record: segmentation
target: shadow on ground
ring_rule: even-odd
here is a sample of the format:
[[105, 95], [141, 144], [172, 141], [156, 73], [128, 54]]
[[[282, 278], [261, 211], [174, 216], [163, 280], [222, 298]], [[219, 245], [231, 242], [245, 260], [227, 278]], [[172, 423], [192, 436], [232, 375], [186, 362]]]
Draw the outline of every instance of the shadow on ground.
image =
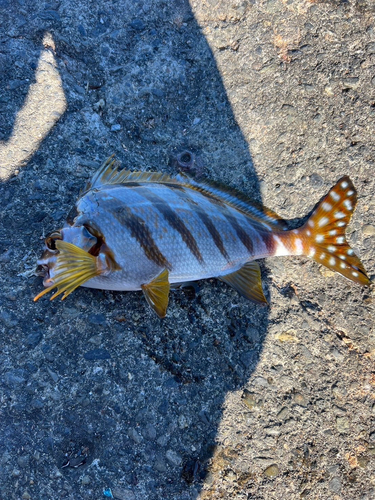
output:
[[[231, 111], [213, 56], [186, 1], [107, 2], [102, 5], [83, 0], [32, 4], [4, 2], [0, 56], [5, 71], [1, 75], [1, 139], [5, 145], [14, 137], [13, 117], [27, 100], [47, 31], [55, 42], [55, 56], [67, 103], [66, 112], [23, 170], [0, 185], [2, 239], [0, 243], [2, 344], [0, 352], [0, 481], [4, 498], [101, 498], [105, 489], [119, 499], [185, 499], [197, 497], [215, 446], [215, 438], [226, 394], [245, 385], [256, 365], [267, 328], [267, 309], [252, 305], [224, 284], [216, 281], [200, 283], [195, 291], [183, 290], [172, 293], [168, 317], [161, 322], [149, 309], [140, 293], [115, 293], [80, 289], [64, 303], [43, 301], [33, 304], [31, 299], [41, 288], [41, 280], [32, 275], [44, 234], [60, 227], [86, 180], [109, 154], [115, 153], [127, 168], [173, 172], [173, 157], [186, 148], [197, 154], [208, 176], [235, 185], [259, 200], [258, 184], [247, 145]], [[25, 126], [35, 135], [35, 123], [31, 113]], [[51, 100], [52, 114], [61, 112]]]

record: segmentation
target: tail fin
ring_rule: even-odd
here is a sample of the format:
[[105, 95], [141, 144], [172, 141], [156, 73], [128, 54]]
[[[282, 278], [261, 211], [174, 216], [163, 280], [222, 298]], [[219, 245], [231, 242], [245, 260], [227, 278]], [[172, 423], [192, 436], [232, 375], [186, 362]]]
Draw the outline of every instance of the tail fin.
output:
[[353, 282], [363, 285], [369, 285], [370, 281], [360, 260], [346, 241], [345, 232], [357, 202], [357, 192], [348, 176], [343, 176], [320, 203], [304, 226], [296, 231], [303, 242], [303, 253], [317, 262], [324, 265], [328, 268], [341, 274]]

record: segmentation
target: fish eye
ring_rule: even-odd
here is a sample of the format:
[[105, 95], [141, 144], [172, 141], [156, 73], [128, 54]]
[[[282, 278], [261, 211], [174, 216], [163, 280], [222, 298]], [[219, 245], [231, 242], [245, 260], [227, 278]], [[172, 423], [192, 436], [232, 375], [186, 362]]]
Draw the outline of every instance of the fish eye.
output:
[[47, 247], [50, 251], [57, 252], [55, 241], [57, 240], [61, 240], [62, 239], [61, 234], [60, 232], [56, 231], [48, 235], [45, 241], [45, 243]]

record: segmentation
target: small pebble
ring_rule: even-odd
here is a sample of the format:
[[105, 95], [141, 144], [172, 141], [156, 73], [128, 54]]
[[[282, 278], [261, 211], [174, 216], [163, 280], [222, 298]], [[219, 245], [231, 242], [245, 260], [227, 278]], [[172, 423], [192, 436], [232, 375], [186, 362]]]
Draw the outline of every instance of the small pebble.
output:
[[182, 458], [179, 454], [172, 450], [167, 450], [166, 455], [167, 460], [173, 465], [175, 466], [179, 466], [182, 462]]
[[365, 456], [361, 456], [359, 457], [358, 458], [358, 465], [362, 468], [363, 468], [367, 467], [369, 460], [369, 458]]
[[12, 388], [18, 387], [22, 385], [26, 382], [26, 374], [25, 370], [20, 369], [16, 369], [5, 373], [4, 378], [4, 382], [10, 387], [14, 387]]
[[257, 395], [245, 389], [242, 394], [242, 400], [245, 405], [251, 410], [255, 409], [255, 408], [259, 407], [259, 403], [257, 400]]
[[145, 26], [144, 22], [140, 19], [134, 19], [130, 24], [130, 25], [134, 30], [141, 31], [145, 28]]
[[24, 456], [20, 456], [17, 458], [17, 462], [20, 467], [23, 468], [27, 467], [28, 463], [29, 465], [30, 456], [28, 455], [22, 455]]
[[295, 343], [299, 343], [299, 340], [297, 336], [296, 335], [294, 330], [289, 330], [285, 332], [276, 333], [275, 338], [281, 342]]
[[279, 473], [279, 467], [275, 464], [273, 464], [266, 468], [264, 472], [264, 475], [268, 477], [274, 477], [278, 475]]
[[313, 173], [310, 177], [310, 182], [312, 186], [314, 189], [318, 189], [322, 187], [324, 183], [324, 182], [323, 178], [319, 175], [315, 173]]
[[136, 443], [139, 444], [141, 443], [143, 438], [142, 437], [134, 428], [130, 428], [128, 432], [129, 437]]
[[337, 430], [341, 433], [345, 433], [346, 432], [350, 429], [350, 423], [347, 417], [337, 417], [336, 420], [336, 426]]
[[88, 318], [88, 322], [93, 325], [104, 325], [106, 322], [106, 318], [104, 314], [90, 314]]
[[187, 418], [186, 419], [185, 415], [180, 415], [178, 418], [178, 425], [180, 429], [184, 429], [188, 427], [189, 425]]
[[307, 401], [305, 397], [301, 394], [299, 393], [295, 393], [293, 397], [295, 403], [300, 406], [305, 407], [307, 406]]
[[362, 231], [363, 235], [370, 236], [371, 236], [375, 235], [375, 226], [367, 224], [369, 225], [363, 225]]
[[114, 487], [112, 490], [113, 498], [114, 498], [118, 500], [136, 500], [136, 498], [133, 492], [124, 488]]
[[155, 427], [151, 424], [147, 424], [145, 428], [143, 430], [142, 428], [142, 433], [143, 437], [147, 439], [154, 440], [156, 437], [156, 431]]
[[163, 473], [167, 471], [167, 467], [165, 463], [161, 458], [157, 458], [154, 464], [154, 469], [158, 471]]
[[42, 339], [43, 335], [42, 332], [34, 332], [32, 333], [31, 333], [27, 336], [26, 341], [27, 346], [31, 349], [33, 349], [39, 344]]
[[329, 483], [329, 487], [330, 491], [337, 493], [339, 493], [341, 489], [342, 483], [340, 478], [338, 477], [334, 477]]
[[0, 314], [0, 320], [2, 320], [2, 321], [7, 328], [11, 328], [17, 325], [18, 324], [18, 320], [16, 316], [13, 312], [3, 311]]

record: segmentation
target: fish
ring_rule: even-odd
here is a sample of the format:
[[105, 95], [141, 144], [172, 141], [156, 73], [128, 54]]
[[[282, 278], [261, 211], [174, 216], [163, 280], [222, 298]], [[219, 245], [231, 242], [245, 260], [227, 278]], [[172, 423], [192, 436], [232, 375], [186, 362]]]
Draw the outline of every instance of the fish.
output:
[[148, 303], [160, 318], [166, 317], [170, 290], [184, 283], [209, 278], [218, 278], [238, 291], [241, 295], [258, 304], [268, 304], [262, 288], [259, 259], [277, 256], [305, 256], [340, 274], [351, 281], [363, 286], [370, 285], [370, 280], [360, 260], [346, 241], [345, 232], [357, 202], [357, 193], [349, 177], [343, 176], [317, 205], [305, 223], [296, 229], [288, 229], [288, 223], [270, 209], [252, 201], [241, 192], [206, 179], [198, 180], [183, 173], [172, 177], [162, 172], [139, 172], [122, 169], [118, 161], [111, 156], [102, 165], [86, 185], [62, 229], [53, 232], [46, 238], [44, 253], [37, 263], [46, 288], [34, 298], [34, 302], [54, 289], [51, 300], [61, 295], [63, 300], [79, 286], [114, 291], [133, 291], [142, 290]]

